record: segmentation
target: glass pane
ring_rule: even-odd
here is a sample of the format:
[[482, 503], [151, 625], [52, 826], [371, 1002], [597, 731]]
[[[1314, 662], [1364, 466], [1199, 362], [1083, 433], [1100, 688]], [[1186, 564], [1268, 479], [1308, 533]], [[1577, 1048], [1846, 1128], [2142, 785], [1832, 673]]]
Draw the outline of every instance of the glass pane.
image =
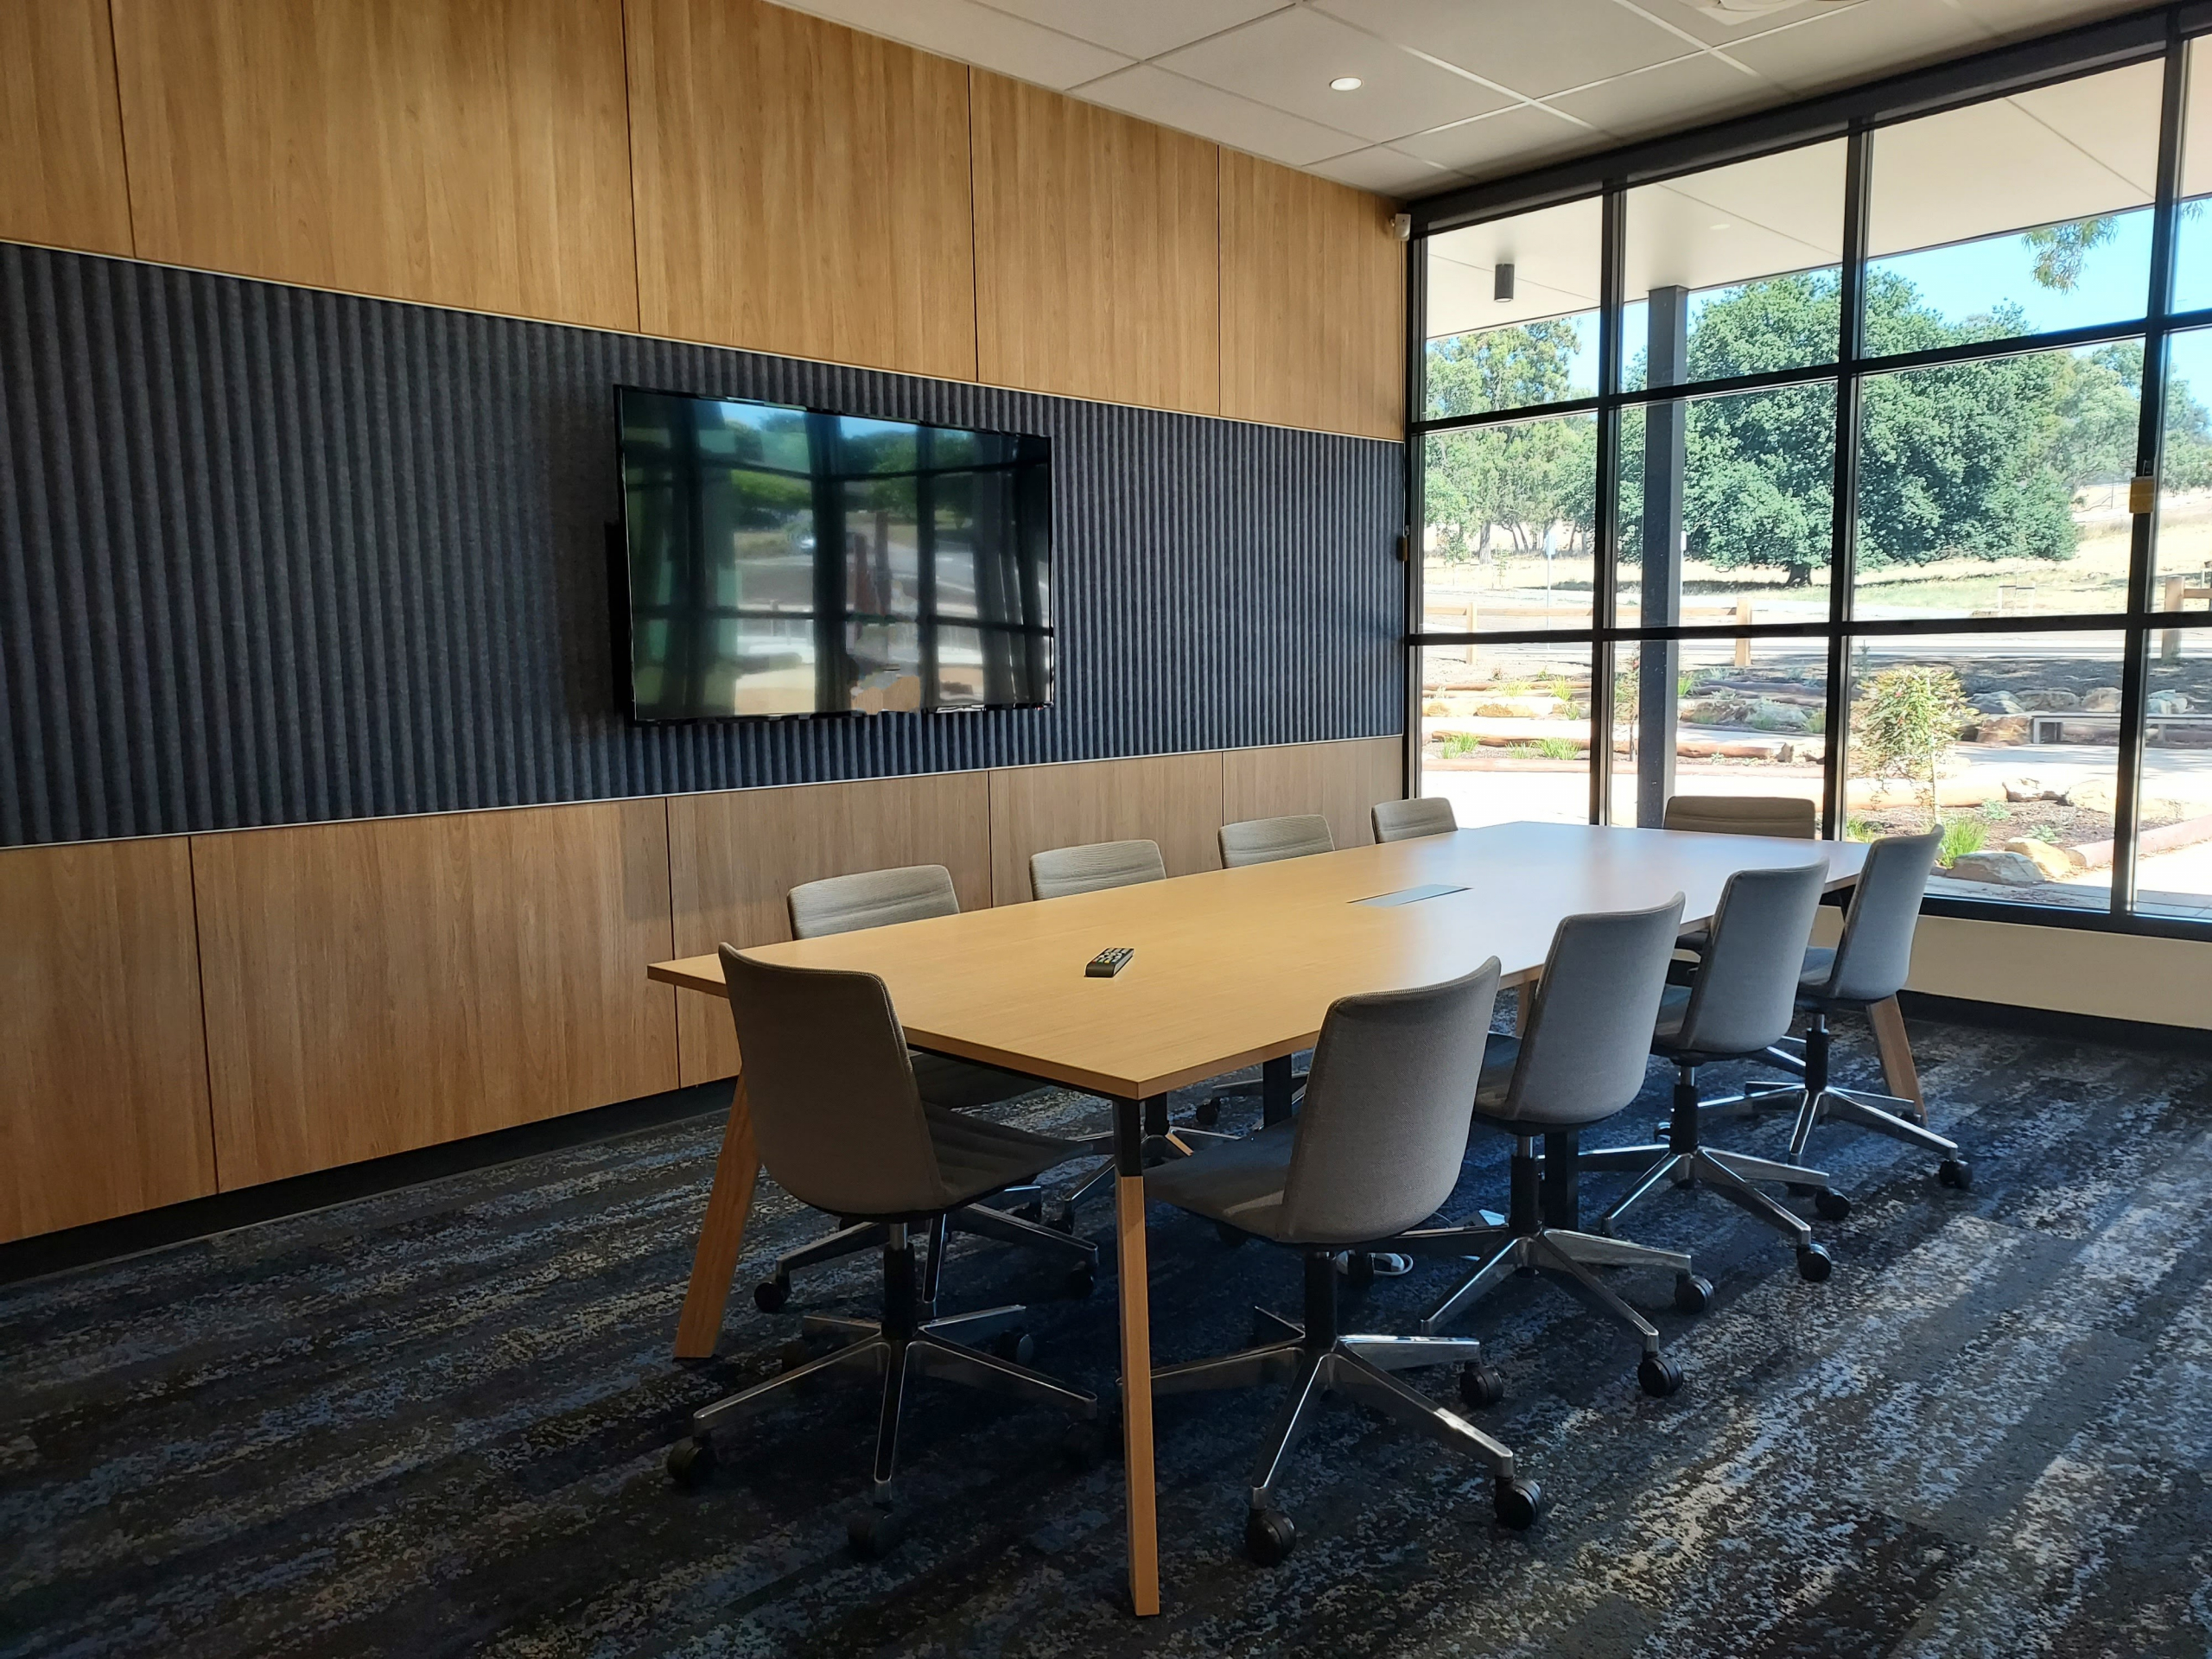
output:
[[[1616, 648], [1611, 822], [1658, 828], [1670, 795], [1790, 796], [1823, 804], [1827, 646], [1824, 639], [1736, 639], [1624, 643]], [[1671, 775], [1664, 758], [1669, 712], [1674, 722]], [[1646, 706], [1662, 711], [1650, 723], [1642, 717]]]
[[1420, 795], [1448, 798], [1462, 827], [1525, 820], [1581, 823], [1588, 821], [1591, 648], [1587, 645], [1484, 645], [1429, 646], [1422, 651], [1422, 700]]
[[1854, 614], [1865, 618], [2104, 613], [2125, 609], [2130, 544], [2125, 485], [2133, 472], [2140, 393], [2140, 342], [2128, 341], [2072, 351], [2044, 352], [1866, 378], [1863, 385]]
[[1873, 137], [1866, 325], [1869, 352], [1883, 353], [2132, 319], [2145, 314], [2162, 72], [2155, 61], [2098, 74], [1881, 129]]
[[1852, 643], [1847, 834], [1859, 840], [1945, 825], [1945, 852], [1928, 891], [1945, 896], [2100, 910], [2108, 907], [2122, 648], [2117, 632], [1864, 639]]
[[1838, 292], [1847, 146], [1838, 140], [1632, 189], [1627, 194], [1624, 252], [1623, 379], [1625, 389], [1661, 386], [1835, 361], [1839, 340]]
[[2165, 630], [2152, 635], [2146, 681], [2148, 702], [2139, 782], [2135, 910], [2141, 914], [2212, 922], [2212, 629]]
[[1437, 418], [1538, 405], [1595, 394], [1601, 207], [1595, 198], [1444, 233], [1428, 239], [1425, 414]]
[[2212, 415], [2206, 400], [2212, 397], [2212, 330], [2194, 330], [2169, 337], [2164, 418], [2160, 454], [2160, 489], [2157, 511], [2153, 579], [2150, 596], [2152, 608], [2170, 611], [2212, 609]]
[[2206, 199], [2212, 196], [2212, 57], [2206, 56], [2212, 48], [2202, 38], [2189, 42], [2179, 185], [2181, 206], [2175, 228], [2176, 262], [2172, 293], [2172, 308], [2183, 312], [2212, 306], [2212, 205]]
[[[1827, 622], [1833, 516], [1835, 388], [1822, 384], [1624, 409], [1619, 430], [1619, 537], [1616, 570], [1616, 615], [1620, 626], [1708, 626], [1725, 623]], [[1668, 556], [1671, 539], [1680, 557]]]
[[1425, 632], [1586, 628], [1592, 626], [1597, 417], [1583, 413], [1429, 435], [1425, 438], [1424, 531]]

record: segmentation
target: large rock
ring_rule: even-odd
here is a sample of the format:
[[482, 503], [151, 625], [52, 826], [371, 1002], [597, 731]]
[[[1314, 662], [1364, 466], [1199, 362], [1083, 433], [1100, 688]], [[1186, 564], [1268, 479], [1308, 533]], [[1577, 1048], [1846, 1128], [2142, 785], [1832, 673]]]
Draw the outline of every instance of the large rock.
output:
[[2032, 776], [2022, 776], [2006, 779], [2003, 785], [2005, 799], [2011, 803], [2060, 802], [2065, 799], [2066, 792], [2063, 788], [2049, 785]]
[[2114, 776], [2104, 775], [2085, 779], [2069, 786], [2063, 798], [2066, 804], [2089, 810], [2108, 814], [2115, 811], [2117, 797], [2117, 779]]
[[1956, 879], [2018, 887], [2041, 885], [2047, 878], [2033, 858], [2013, 850], [1977, 852], [1961, 855], [1946, 871], [1941, 872]]
[[2082, 706], [2082, 699], [2073, 692], [2061, 689], [2050, 689], [2029, 693], [2018, 698], [2021, 706], [2029, 709], [2042, 711], [2070, 711]]
[[1798, 733], [1807, 730], [1808, 724], [1808, 711], [1799, 705], [1762, 699], [1756, 706], [1748, 722], [1759, 730]]
[[2067, 850], [2054, 844], [2030, 837], [2015, 837], [2005, 842], [2003, 850], [2029, 858], [2047, 880], [2062, 880], [2073, 874], [2081, 868]]
[[2168, 690], [2152, 693], [2145, 702], [2148, 711], [2154, 715], [2180, 715], [2188, 713], [2192, 706], [2192, 700], [2181, 691]]
[[2121, 702], [2121, 694], [2119, 689], [2112, 687], [2095, 687], [2082, 695], [2080, 706], [2086, 712], [2113, 712], [2120, 709]]
[[1976, 719], [1970, 741], [1988, 744], [2018, 744], [2029, 741], [2031, 716], [2024, 714], [2013, 715], [1984, 715]]
[[2008, 691], [1994, 690], [1980, 694], [1970, 700], [1978, 712], [1987, 715], [2015, 715], [2026, 712], [2019, 699]]

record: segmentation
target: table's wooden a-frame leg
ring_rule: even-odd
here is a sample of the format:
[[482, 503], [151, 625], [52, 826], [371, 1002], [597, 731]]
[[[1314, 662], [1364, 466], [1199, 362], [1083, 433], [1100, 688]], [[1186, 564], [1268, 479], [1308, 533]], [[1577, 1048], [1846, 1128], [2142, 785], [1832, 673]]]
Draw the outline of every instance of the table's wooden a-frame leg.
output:
[[742, 1244], [759, 1167], [745, 1080], [741, 1073], [735, 1081], [730, 1112], [679, 1321], [675, 1355], [679, 1358], [706, 1358], [715, 1352]]
[[1116, 1100], [1116, 1205], [1129, 1584], [1134, 1610], [1139, 1616], [1155, 1616], [1160, 1611], [1155, 1476], [1153, 1430], [1145, 1189], [1142, 1162], [1144, 1102], [1124, 1098]]
[[1867, 1012], [1885, 1079], [1885, 1090], [1891, 1096], [1912, 1102], [1920, 1122], [1925, 1125], [1928, 1116], [1901, 1009], [1895, 995], [1869, 1006]]

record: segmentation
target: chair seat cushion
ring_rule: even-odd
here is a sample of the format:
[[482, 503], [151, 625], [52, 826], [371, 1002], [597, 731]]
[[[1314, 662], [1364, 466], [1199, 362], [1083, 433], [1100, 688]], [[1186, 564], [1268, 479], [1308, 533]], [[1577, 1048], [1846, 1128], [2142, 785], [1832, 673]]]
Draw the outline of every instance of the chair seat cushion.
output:
[[941, 1175], [957, 1205], [1033, 1179], [1039, 1174], [1091, 1150], [1088, 1143], [1051, 1136], [926, 1105], [925, 1112]]
[[1295, 1119], [1270, 1125], [1236, 1141], [1206, 1143], [1205, 1149], [1188, 1157], [1173, 1159], [1146, 1172], [1147, 1199], [1166, 1203], [1269, 1239], [1278, 1236], [1285, 1188], [1290, 1167]]
[[1044, 1086], [1037, 1080], [979, 1064], [914, 1050], [910, 1054], [918, 1090], [925, 1103], [957, 1109], [969, 1109], [1006, 1102], [1035, 1091]]

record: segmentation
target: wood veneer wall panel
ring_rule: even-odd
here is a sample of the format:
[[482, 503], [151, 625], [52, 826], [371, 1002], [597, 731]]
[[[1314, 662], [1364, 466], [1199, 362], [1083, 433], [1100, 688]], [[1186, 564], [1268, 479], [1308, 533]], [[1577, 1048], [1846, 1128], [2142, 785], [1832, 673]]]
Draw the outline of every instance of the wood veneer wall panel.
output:
[[977, 70], [972, 78], [978, 377], [988, 384], [1205, 413], [1219, 409], [1219, 149], [1217, 145], [1024, 83]]
[[[988, 906], [991, 901], [988, 784], [982, 772], [671, 797], [667, 802], [677, 956], [707, 954], [724, 942], [743, 946], [790, 938], [785, 895], [795, 885], [833, 875], [920, 864], [941, 864], [950, 871], [963, 910]], [[688, 995], [678, 1000], [683, 1082], [686, 1086], [735, 1073], [738, 1055], [728, 1010], [718, 1000]]]
[[629, 0], [626, 22], [641, 321], [646, 333], [954, 378], [976, 378], [974, 255], [969, 169], [968, 71], [964, 66], [758, 0]]
[[128, 256], [132, 251], [130, 211], [107, 0], [16, 0], [0, 7], [0, 238]]
[[0, 1240], [13, 1239], [202, 1196], [216, 1190], [188, 844], [178, 838], [0, 852]]
[[1170, 877], [1219, 868], [1217, 838], [1224, 799], [1221, 753], [1207, 752], [1000, 770], [989, 773], [993, 900], [999, 905], [1030, 901], [1028, 860], [1035, 852], [1107, 841], [1143, 838], [1157, 842]]
[[1371, 809], [1377, 801], [1402, 798], [1402, 740], [1389, 737], [1230, 751], [1223, 757], [1225, 822], [1236, 822], [1278, 816], [1319, 813], [1329, 819], [1333, 841], [1339, 849], [1373, 843]]
[[1221, 191], [1221, 414], [1239, 418], [1390, 439], [1404, 436], [1403, 245], [1391, 230], [1392, 205], [1384, 200], [1232, 150], [1224, 150]]
[[624, 329], [638, 324], [620, 0], [317, 0], [313, 5], [254, 0], [114, 0], [115, 42], [137, 254], [142, 257], [392, 297]]
[[443, 1141], [677, 1087], [674, 995], [645, 979], [645, 967], [671, 950], [665, 803], [651, 799], [258, 830], [193, 838], [214, 1123], [224, 1190]]

